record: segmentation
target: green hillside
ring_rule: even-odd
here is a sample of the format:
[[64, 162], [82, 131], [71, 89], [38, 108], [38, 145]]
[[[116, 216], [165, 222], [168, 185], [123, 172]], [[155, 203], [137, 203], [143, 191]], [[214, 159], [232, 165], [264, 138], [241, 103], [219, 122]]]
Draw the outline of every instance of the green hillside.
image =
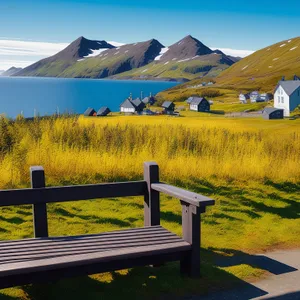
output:
[[300, 37], [286, 40], [260, 50], [236, 63], [221, 73], [215, 78], [216, 84], [209, 87], [200, 87], [199, 85], [204, 79], [197, 79], [174, 87], [163, 92], [158, 95], [161, 100], [169, 100], [182, 101], [193, 95], [205, 96], [217, 101], [228, 103], [238, 102], [238, 94], [241, 92], [247, 92], [255, 90], [262, 92], [273, 92], [279, 80], [284, 76], [288, 79], [292, 79], [293, 75], [297, 74], [300, 75]]
[[266, 91], [272, 91], [275, 87], [278, 81], [285, 75], [289, 80], [295, 74], [300, 73], [300, 37], [283, 41], [260, 50], [236, 63], [226, 70], [216, 79], [218, 84], [232, 87], [236, 89], [243, 89], [247, 90], [256, 89]]
[[211, 55], [206, 55], [207, 58], [201, 59], [203, 60], [197, 59], [181, 62], [176, 61], [164, 62], [153, 62], [149, 65], [126, 72], [114, 76], [114, 78], [121, 79], [140, 79], [144, 80], [151, 79], [165, 79], [188, 80], [192, 80], [197, 78], [208, 77], [215, 77], [221, 73], [224, 70], [228, 68], [227, 64], [220, 63], [219, 59], [219, 55]]

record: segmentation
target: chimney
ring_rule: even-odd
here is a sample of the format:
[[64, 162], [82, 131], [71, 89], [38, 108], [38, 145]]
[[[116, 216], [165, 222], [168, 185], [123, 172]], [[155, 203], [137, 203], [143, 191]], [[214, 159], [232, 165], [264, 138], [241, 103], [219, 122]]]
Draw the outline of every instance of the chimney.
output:
[[294, 79], [292, 80], [296, 81], [299, 81], [300, 79], [297, 75], [294, 75]]
[[281, 81], [285, 81], [285, 76], [283, 76], [281, 80]]

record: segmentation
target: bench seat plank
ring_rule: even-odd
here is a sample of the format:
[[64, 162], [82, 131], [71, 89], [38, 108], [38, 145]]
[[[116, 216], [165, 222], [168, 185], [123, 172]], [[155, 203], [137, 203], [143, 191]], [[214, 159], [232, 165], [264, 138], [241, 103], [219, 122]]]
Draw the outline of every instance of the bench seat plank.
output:
[[92, 274], [97, 270], [99, 273], [103, 271], [108, 271], [112, 265], [112, 270], [124, 267], [132, 267], [136, 265], [142, 265], [146, 263], [155, 263], [161, 259], [168, 261], [176, 260], [186, 253], [191, 250], [191, 245], [179, 237], [160, 226], [142, 228], [117, 231], [95, 235], [49, 238], [30, 239], [17, 241], [13, 241], [13, 248], [10, 248], [10, 242], [0, 242], [0, 288], [8, 286], [12, 283], [17, 284], [25, 284], [27, 279], [49, 272], [61, 272], [79, 269], [85, 269], [84, 274]]

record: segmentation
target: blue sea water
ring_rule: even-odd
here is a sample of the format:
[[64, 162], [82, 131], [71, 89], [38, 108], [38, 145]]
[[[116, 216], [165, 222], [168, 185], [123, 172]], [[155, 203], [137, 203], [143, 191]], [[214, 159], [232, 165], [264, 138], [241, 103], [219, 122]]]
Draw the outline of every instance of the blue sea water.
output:
[[0, 78], [0, 114], [4, 114], [9, 117], [14, 118], [21, 113], [26, 117], [31, 117], [35, 114], [44, 115], [52, 115], [58, 111], [61, 113], [67, 112], [72, 113], [83, 113], [88, 107], [92, 107], [96, 110], [103, 106], [107, 106], [113, 111], [119, 111], [119, 105], [132, 93], [133, 98], [140, 97], [142, 91], [144, 96], [154, 95], [163, 90], [176, 85], [178, 83], [172, 82], [142, 81], [92, 80], [94, 79], [59, 79], [55, 78], [5, 77]]

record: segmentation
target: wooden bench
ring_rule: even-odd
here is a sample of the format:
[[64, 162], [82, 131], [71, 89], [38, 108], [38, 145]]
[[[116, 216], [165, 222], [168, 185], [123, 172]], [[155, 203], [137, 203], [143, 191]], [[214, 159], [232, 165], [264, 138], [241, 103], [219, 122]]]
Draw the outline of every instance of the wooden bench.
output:
[[[30, 168], [32, 189], [0, 190], [0, 206], [5, 206], [33, 204], [34, 237], [32, 239], [12, 240], [0, 242], [0, 288], [4, 288], [19, 285], [56, 280], [61, 278], [92, 274], [145, 265], [157, 265], [170, 261], [180, 261], [181, 273], [194, 277], [200, 276], [200, 214], [205, 212], [206, 206], [214, 205], [214, 201], [204, 196], [159, 182], [159, 169], [156, 163], [149, 162], [144, 164], [144, 180], [142, 181], [75, 186], [55, 187], [45, 187], [45, 179], [43, 167], [34, 167]], [[90, 235], [59, 237], [48, 237], [47, 203], [116, 197], [125, 197], [127, 196], [144, 196], [144, 227]], [[182, 215], [183, 237], [179, 237], [160, 226], [160, 192], [179, 199], [182, 206]]]

